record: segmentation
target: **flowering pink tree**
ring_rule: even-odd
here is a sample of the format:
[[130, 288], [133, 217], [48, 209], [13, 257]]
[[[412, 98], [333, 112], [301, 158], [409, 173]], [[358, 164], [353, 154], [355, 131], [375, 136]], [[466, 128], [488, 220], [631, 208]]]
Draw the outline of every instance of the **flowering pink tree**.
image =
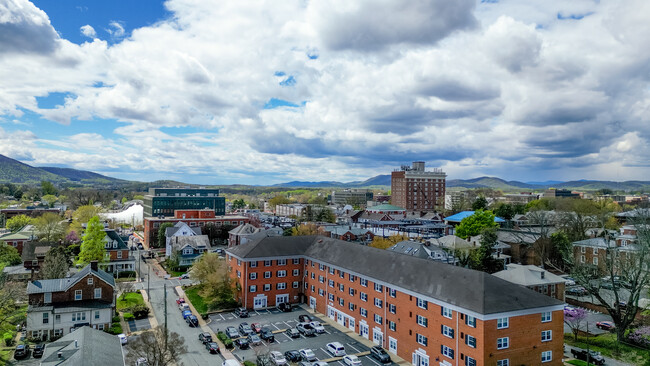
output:
[[66, 243], [71, 244], [77, 244], [81, 241], [80, 240], [76, 232], [74, 231], [70, 231], [66, 237], [64, 239]]
[[574, 335], [574, 338], [577, 342], [578, 333], [581, 327], [586, 321], [587, 313], [585, 309], [579, 308], [565, 308], [564, 313], [564, 321], [569, 327]]

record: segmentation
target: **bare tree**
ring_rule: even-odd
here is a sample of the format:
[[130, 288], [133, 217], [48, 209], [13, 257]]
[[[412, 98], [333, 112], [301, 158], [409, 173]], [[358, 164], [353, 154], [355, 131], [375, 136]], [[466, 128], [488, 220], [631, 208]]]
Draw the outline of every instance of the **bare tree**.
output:
[[55, 279], [64, 278], [72, 264], [71, 258], [67, 255], [66, 250], [63, 246], [57, 246], [48, 250], [44, 260], [43, 267], [39, 272], [42, 279]]
[[139, 359], [145, 358], [149, 366], [183, 365], [180, 361], [180, 356], [188, 352], [184, 339], [177, 332], [166, 332], [162, 327], [158, 327], [152, 330], [142, 333], [133, 341], [129, 343], [127, 358], [128, 364], [134, 364]]
[[0, 281], [0, 327], [4, 326], [15, 315], [17, 309], [16, 302], [25, 299], [26, 295], [26, 288], [23, 284], [15, 282], [10, 282]]
[[117, 282], [116, 285], [118, 296], [118, 298], [122, 297], [122, 301], [124, 296], [128, 293], [133, 292], [135, 287], [133, 282]]

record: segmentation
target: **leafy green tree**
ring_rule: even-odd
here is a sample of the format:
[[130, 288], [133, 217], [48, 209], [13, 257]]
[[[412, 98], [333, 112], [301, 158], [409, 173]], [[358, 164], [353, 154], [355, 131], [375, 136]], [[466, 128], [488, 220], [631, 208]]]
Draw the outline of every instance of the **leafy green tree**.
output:
[[481, 246], [473, 252], [471, 263], [472, 269], [478, 270], [489, 273], [494, 273], [503, 269], [502, 262], [493, 257], [494, 247], [497, 243], [497, 232], [495, 227], [489, 227], [481, 230], [481, 238], [480, 240]]
[[548, 259], [553, 266], [563, 271], [569, 270], [571, 268], [573, 261], [573, 248], [571, 242], [565, 232], [559, 231], [551, 234], [550, 238], [551, 248]]
[[201, 287], [199, 292], [206, 301], [211, 301], [212, 307], [232, 304], [235, 287], [229, 275], [228, 266], [227, 262], [223, 260], [215, 253], [205, 253], [194, 263], [189, 273], [191, 278], [198, 281]]
[[40, 241], [52, 243], [62, 239], [65, 234], [65, 230], [62, 223], [62, 218], [58, 214], [52, 213], [45, 213], [39, 217], [34, 220], [34, 225]]
[[165, 246], [166, 244], [166, 238], [165, 231], [166, 233], [166, 228], [175, 226], [174, 225], [174, 224], [167, 222], [160, 224], [157, 234], [157, 247], [160, 248]]
[[72, 264], [70, 257], [67, 252], [66, 248], [62, 246], [57, 246], [50, 249], [47, 253], [45, 257], [42, 269], [39, 272], [43, 279], [51, 279], [64, 278]]
[[323, 207], [320, 212], [316, 215], [316, 220], [320, 222], [324, 222], [333, 223], [336, 221], [336, 217], [333, 212], [329, 208], [325, 207]]
[[52, 195], [56, 196], [58, 194], [58, 190], [56, 188], [51, 182], [47, 181], [41, 181], [41, 191], [43, 196], [48, 195]]
[[488, 202], [486, 198], [485, 197], [481, 195], [476, 198], [472, 204], [472, 210], [476, 211], [477, 210], [487, 210], [488, 206]]
[[495, 215], [508, 221], [512, 220], [515, 214], [513, 205], [506, 203], [502, 203], [497, 206], [494, 211]]
[[77, 261], [80, 265], [86, 265], [95, 260], [102, 262], [104, 259], [106, 250], [104, 246], [104, 239], [106, 235], [103, 224], [100, 221], [98, 216], [94, 216], [89, 221], [84, 235], [82, 239], [81, 249]]
[[54, 205], [58, 200], [58, 198], [56, 196], [52, 195], [44, 195], [41, 199], [41, 201], [45, 204], [47, 204], [50, 208], [54, 206]]
[[33, 219], [25, 215], [17, 215], [7, 220], [6, 224], [6, 228], [13, 232], [17, 231], [27, 225], [31, 224]]
[[17, 249], [4, 243], [0, 243], [0, 267], [4, 268], [6, 266], [11, 266], [20, 264], [22, 261], [20, 256], [18, 253]]
[[555, 204], [554, 203], [551, 199], [547, 198], [540, 198], [542, 199], [534, 200], [532, 201], [527, 204], [526, 205], [526, 211], [540, 210], [545, 211], [549, 211], [554, 209], [555, 208]]
[[88, 221], [95, 216], [98, 216], [101, 211], [101, 209], [92, 205], [79, 206], [73, 213], [72, 216], [73, 221], [70, 226], [70, 230], [79, 233], [83, 232], [82, 224], [90, 222]]
[[485, 228], [498, 227], [498, 225], [495, 221], [495, 216], [492, 211], [486, 210], [477, 210], [474, 214], [463, 219], [460, 224], [456, 228], [456, 235], [464, 239], [473, 236], [480, 234]]
[[307, 224], [302, 224], [297, 227], [292, 228], [292, 236], [301, 236], [318, 235], [318, 228], [315, 224], [311, 223], [305, 223]]
[[286, 196], [281, 195], [277, 195], [269, 200], [268, 203], [274, 210], [276, 205], [287, 204], [291, 202]]
[[246, 206], [244, 199], [237, 199], [232, 202], [232, 210], [244, 209]]

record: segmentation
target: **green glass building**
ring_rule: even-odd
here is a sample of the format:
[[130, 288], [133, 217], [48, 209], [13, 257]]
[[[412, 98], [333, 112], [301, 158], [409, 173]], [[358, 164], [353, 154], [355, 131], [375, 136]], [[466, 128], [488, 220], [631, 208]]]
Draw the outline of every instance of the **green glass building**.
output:
[[213, 209], [216, 216], [225, 215], [225, 198], [219, 196], [219, 189], [193, 188], [150, 188], [148, 194], [144, 196], [144, 217], [156, 217], [163, 216], [167, 217], [174, 216], [174, 210], [187, 209]]

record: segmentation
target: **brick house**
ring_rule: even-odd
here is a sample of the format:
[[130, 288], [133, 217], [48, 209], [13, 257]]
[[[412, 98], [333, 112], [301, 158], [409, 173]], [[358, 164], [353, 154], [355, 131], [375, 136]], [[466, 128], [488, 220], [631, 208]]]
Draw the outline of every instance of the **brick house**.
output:
[[37, 240], [33, 225], [27, 225], [16, 232], [10, 233], [5, 234], [0, 236], [0, 242], [3, 242], [10, 246], [12, 246], [18, 250], [18, 254], [22, 256], [23, 249], [26, 243]]
[[56, 245], [50, 243], [34, 242], [28, 242], [24, 245], [21, 258], [25, 269], [32, 271], [32, 273], [39, 271], [44, 261], [46, 255], [49, 250]]
[[342, 325], [418, 366], [463, 364], [468, 365], [562, 365], [563, 345], [563, 302], [485, 273], [407, 255], [399, 255], [383, 250], [320, 236], [266, 238], [226, 250], [231, 275], [241, 289], [237, 295], [243, 306], [254, 309], [274, 306], [283, 302], [303, 302]]
[[93, 262], [69, 278], [41, 280], [29, 282], [27, 292], [29, 304], [27, 312], [27, 333], [30, 338], [48, 339], [57, 338], [67, 334], [82, 326], [88, 326], [101, 330], [109, 329], [115, 306], [115, 299], [114, 295], [115, 283], [112, 275], [98, 269], [97, 262]]
[[106, 234], [104, 238], [104, 246], [106, 250], [105, 257], [106, 261], [99, 264], [101, 269], [116, 276], [117, 276], [119, 272], [126, 271], [135, 271], [135, 258], [132, 256], [128, 247], [124, 241], [115, 230], [109, 229], [103, 229]]

